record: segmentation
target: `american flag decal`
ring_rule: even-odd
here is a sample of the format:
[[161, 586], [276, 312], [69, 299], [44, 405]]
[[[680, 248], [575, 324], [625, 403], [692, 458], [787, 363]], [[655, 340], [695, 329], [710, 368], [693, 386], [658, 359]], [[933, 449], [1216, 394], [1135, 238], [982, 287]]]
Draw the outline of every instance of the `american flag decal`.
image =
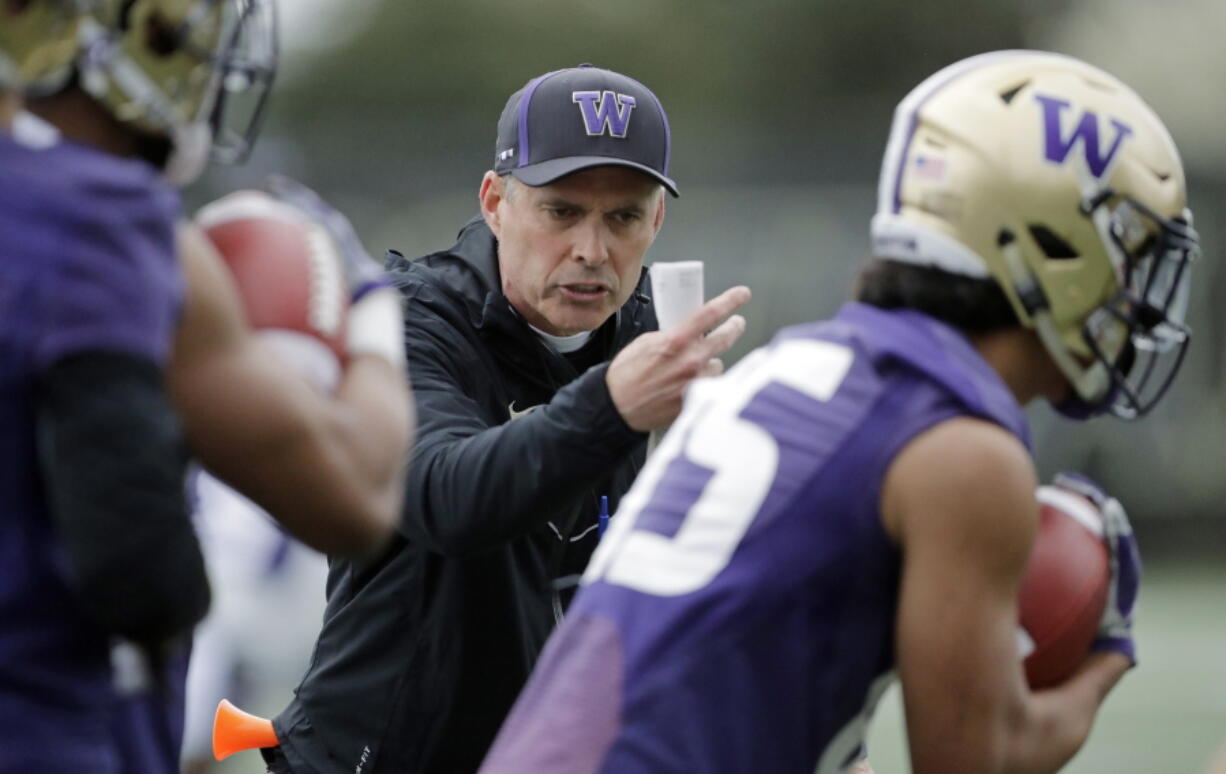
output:
[[936, 181], [943, 180], [946, 175], [947, 167], [945, 159], [930, 156], [918, 155], [914, 161], [917, 176], [923, 179]]

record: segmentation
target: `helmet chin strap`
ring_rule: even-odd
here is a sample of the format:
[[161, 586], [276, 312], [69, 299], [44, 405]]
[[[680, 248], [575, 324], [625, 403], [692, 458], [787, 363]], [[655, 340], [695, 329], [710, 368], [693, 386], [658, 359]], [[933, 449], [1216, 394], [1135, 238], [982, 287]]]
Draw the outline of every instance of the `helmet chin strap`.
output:
[[164, 165], [162, 176], [167, 182], [176, 187], [185, 187], [197, 179], [208, 164], [212, 142], [212, 133], [210, 128], [205, 122], [196, 122], [185, 126], [175, 127], [173, 134], [172, 150]]
[[1016, 292], [1031, 318], [1034, 329], [1049, 355], [1069, 382], [1077, 396], [1086, 403], [1097, 404], [1110, 392], [1111, 379], [1105, 366], [1097, 360], [1090, 366], [1083, 366], [1067, 347], [1052, 316], [1046, 297], [1034, 276], [1025, 266], [1017, 241], [1013, 239], [1004, 244], [1000, 248]]
[[1111, 387], [1111, 380], [1105, 366], [1097, 360], [1090, 366], [1084, 368], [1066, 347], [1048, 310], [1044, 309], [1034, 315], [1035, 330], [1053, 360], [1068, 380], [1076, 393], [1083, 401], [1096, 404], [1109, 394]]

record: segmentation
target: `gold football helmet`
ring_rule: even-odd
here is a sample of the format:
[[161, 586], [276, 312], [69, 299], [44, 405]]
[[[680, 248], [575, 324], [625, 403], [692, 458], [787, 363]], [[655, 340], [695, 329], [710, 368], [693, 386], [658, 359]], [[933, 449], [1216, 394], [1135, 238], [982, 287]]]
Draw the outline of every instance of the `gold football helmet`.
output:
[[258, 128], [267, 91], [272, 82], [278, 53], [273, 0], [95, 0], [81, 24], [81, 48], [77, 63], [82, 87], [110, 110], [117, 118], [138, 130], [170, 139], [173, 149], [166, 171], [168, 178], [179, 184], [187, 183], [202, 171], [212, 149], [213, 158], [226, 163], [242, 160], [249, 151]]
[[223, 163], [241, 162], [249, 152], [258, 128], [278, 57], [274, 0], [6, 0], [0, 4], [0, 88], [19, 90], [32, 95], [55, 93], [75, 70], [81, 86], [117, 118], [141, 132], [168, 139], [171, 149], [165, 172], [170, 181], [184, 185], [201, 172], [210, 155]]
[[921, 83], [898, 106], [880, 174], [878, 208], [871, 227], [875, 256], [933, 267], [955, 274], [995, 280], [1003, 289], [1022, 325], [1033, 329], [1071, 384], [1076, 398], [1059, 408], [1076, 417], [1107, 411], [1128, 419], [1146, 413], [1166, 391], [1180, 364], [1191, 334], [1184, 322], [1192, 264], [1200, 252], [1187, 204], [1184, 173], [1176, 147], [1160, 119], [1131, 89], [1107, 73], [1070, 57], [1034, 51], [1003, 51], [976, 56], [947, 67]]
[[0, 89], [18, 91], [51, 91], [60, 87], [69, 76], [77, 48], [78, 25], [84, 6], [83, 0], [11, 0], [0, 3]]

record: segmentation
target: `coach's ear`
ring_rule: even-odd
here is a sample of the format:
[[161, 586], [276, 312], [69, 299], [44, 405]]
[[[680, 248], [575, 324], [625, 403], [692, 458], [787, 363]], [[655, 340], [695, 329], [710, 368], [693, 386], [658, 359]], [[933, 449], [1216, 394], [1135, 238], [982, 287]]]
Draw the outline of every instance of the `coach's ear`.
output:
[[505, 200], [504, 180], [493, 171], [487, 171], [482, 180], [479, 191], [479, 199], [482, 215], [489, 228], [496, 238], [500, 238], [501, 222], [500, 206]]
[[659, 187], [657, 196], [658, 202], [652, 223], [653, 227], [653, 239], [657, 235], [664, 221], [666, 208], [665, 204], [666, 196], [663, 187]]

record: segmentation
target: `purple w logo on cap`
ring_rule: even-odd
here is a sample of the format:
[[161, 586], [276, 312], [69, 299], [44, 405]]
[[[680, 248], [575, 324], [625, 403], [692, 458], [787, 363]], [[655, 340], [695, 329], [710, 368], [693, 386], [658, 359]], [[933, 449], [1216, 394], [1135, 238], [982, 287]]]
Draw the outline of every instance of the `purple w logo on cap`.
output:
[[601, 136], [607, 131], [613, 138], [626, 138], [631, 114], [636, 105], [636, 100], [632, 95], [620, 94], [607, 91], [572, 91], [572, 102], [579, 104], [588, 136]]
[[1058, 164], [1065, 164], [1074, 147], [1080, 139], [1089, 170], [1095, 178], [1102, 178], [1124, 141], [1133, 131], [1130, 127], [1117, 119], [1111, 118], [1111, 124], [1116, 133], [1111, 145], [1104, 152], [1100, 138], [1098, 114], [1086, 110], [1067, 138], [1062, 135], [1062, 116], [1065, 109], [1072, 106], [1067, 100], [1036, 94], [1035, 99], [1043, 106], [1045, 137], [1045, 155], [1048, 160]]

